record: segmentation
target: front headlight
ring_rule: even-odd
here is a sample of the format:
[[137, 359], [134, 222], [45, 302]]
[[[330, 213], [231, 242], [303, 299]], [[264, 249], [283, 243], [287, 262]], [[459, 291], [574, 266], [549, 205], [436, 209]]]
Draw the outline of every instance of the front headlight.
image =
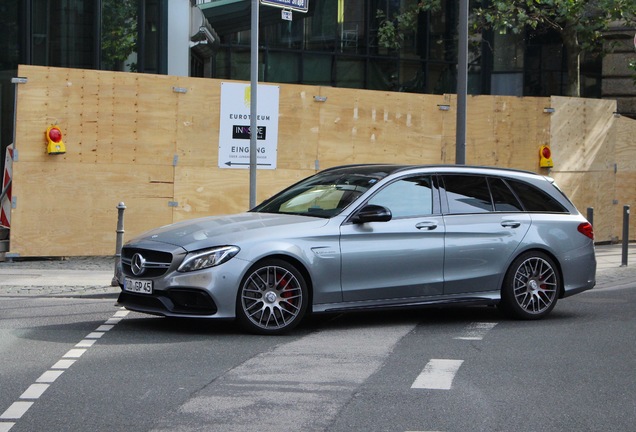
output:
[[186, 272], [204, 269], [219, 265], [229, 260], [237, 254], [241, 250], [235, 246], [222, 246], [189, 253], [177, 270], [180, 272]]

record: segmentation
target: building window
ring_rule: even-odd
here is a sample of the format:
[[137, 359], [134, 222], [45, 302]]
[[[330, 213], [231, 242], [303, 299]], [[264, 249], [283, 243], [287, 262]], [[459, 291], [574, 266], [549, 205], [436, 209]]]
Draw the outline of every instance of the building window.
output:
[[32, 0], [31, 7], [31, 22], [30, 49], [31, 57], [29, 63], [35, 65], [93, 69], [98, 67], [97, 57], [100, 25], [96, 25], [98, 1], [70, 0]]

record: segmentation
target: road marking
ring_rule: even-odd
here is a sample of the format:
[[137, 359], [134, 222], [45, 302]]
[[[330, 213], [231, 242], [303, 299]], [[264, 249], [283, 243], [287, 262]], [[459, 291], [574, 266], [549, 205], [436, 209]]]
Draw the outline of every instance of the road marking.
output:
[[0, 419], [18, 419], [22, 417], [31, 406], [34, 402], [17, 401], [12, 404], [1, 416], [0, 414]]
[[76, 360], [72, 360], [65, 359], [61, 360], [60, 360], [55, 364], [50, 368], [52, 369], [67, 369], [74, 364]]
[[486, 322], [477, 322], [473, 323], [466, 327], [466, 331], [465, 335], [453, 338], [459, 340], [482, 340], [489, 331], [495, 327], [498, 323]]
[[71, 349], [62, 357], [65, 358], [78, 358], [82, 356], [86, 351], [86, 349]]
[[36, 381], [38, 383], [53, 383], [60, 376], [61, 376], [64, 371], [65, 370], [49, 370], [41, 375]]
[[117, 312], [102, 325], [101, 325], [94, 331], [90, 333], [70, 350], [48, 370], [41, 375], [30, 387], [25, 390], [19, 398], [20, 400], [13, 403], [0, 417], [0, 432], [7, 432], [16, 424], [15, 421], [9, 422], [2, 420], [19, 420], [50, 386], [54, 382], [69, 368], [91, 347], [108, 331], [112, 329], [123, 317], [127, 316], [129, 312], [122, 309]]
[[326, 329], [312, 333], [291, 342], [283, 343], [285, 338], [272, 338], [270, 343], [279, 345], [246, 361], [217, 378], [212, 385], [206, 386], [181, 406], [175, 414], [157, 424], [154, 430], [168, 431], [173, 429], [175, 422], [186, 422], [196, 417], [202, 424], [214, 424], [215, 430], [242, 431], [253, 429], [257, 421], [261, 430], [327, 430], [333, 420], [354, 395], [361, 385], [380, 369], [398, 342], [415, 327], [415, 323], [390, 325], [374, 325], [341, 329]]
[[449, 390], [451, 389], [453, 380], [456, 374], [463, 362], [463, 360], [442, 359], [432, 359], [427, 364], [423, 370], [413, 383], [410, 388], [419, 389], [428, 389]]
[[99, 331], [89, 333], [86, 337], [86, 339], [97, 339], [101, 338], [104, 334], [103, 332]]
[[74, 346], [79, 348], [81, 347], [86, 348], [87, 348], [92, 346], [96, 341], [96, 339], [92, 338], [94, 339], [85, 339], [80, 342]]
[[20, 397], [20, 399], [38, 399], [48, 388], [50, 384], [32, 384]]

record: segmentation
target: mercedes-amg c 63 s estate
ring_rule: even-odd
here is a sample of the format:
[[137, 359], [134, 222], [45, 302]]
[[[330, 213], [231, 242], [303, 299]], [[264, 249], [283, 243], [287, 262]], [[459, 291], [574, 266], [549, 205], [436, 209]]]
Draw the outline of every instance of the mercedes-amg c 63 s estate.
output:
[[248, 331], [265, 334], [278, 334], [293, 329], [308, 313], [335, 312], [448, 304], [499, 305], [506, 313], [521, 319], [540, 319], [554, 308], [558, 300], [594, 287], [596, 265], [592, 227], [551, 179], [534, 173], [507, 169], [460, 166], [346, 165], [344, 166], [328, 169], [296, 183], [246, 213], [189, 220], [152, 230], [127, 243], [122, 249], [119, 304], [130, 310], [171, 317], [237, 319]]

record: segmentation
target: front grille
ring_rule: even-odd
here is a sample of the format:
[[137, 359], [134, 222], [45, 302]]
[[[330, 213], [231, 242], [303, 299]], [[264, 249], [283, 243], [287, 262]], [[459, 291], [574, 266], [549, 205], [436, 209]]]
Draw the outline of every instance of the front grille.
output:
[[[146, 249], [123, 247], [121, 255], [121, 261], [123, 273], [129, 276], [149, 278], [153, 278], [161, 276], [167, 272], [171, 265], [173, 258], [171, 253]], [[143, 273], [136, 275], [132, 272], [131, 266], [133, 257], [135, 254], [139, 254], [144, 258]]]

